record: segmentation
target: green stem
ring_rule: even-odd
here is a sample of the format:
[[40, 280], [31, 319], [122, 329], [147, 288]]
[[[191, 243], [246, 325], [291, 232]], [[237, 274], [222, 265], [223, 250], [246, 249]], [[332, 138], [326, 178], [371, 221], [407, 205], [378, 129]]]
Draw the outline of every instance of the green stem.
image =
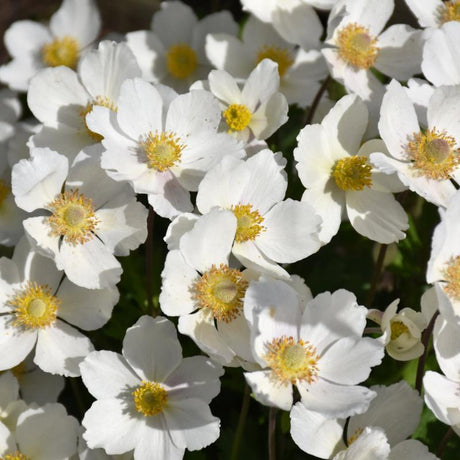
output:
[[276, 442], [275, 437], [276, 439], [276, 421], [277, 409], [274, 407], [270, 407], [269, 415], [268, 434], [268, 444], [269, 460], [276, 460]]
[[239, 448], [241, 440], [245, 425], [248, 412], [250, 400], [250, 389], [246, 382], [244, 392], [240, 414], [231, 452], [230, 460], [237, 460]]
[[152, 207], [149, 205], [149, 211], [147, 221], [148, 236], [147, 237], [145, 250], [146, 252], [145, 258], [146, 280], [146, 284], [147, 302], [148, 310], [155, 318], [156, 313], [153, 302], [153, 265], [154, 267], [153, 259], [154, 243], [153, 245], [154, 235], [154, 219], [155, 213]]
[[305, 119], [305, 125], [311, 124], [312, 121], [314, 117], [314, 115], [323, 95], [326, 90], [328, 85], [331, 80], [331, 76], [329, 75], [328, 75], [320, 87], [313, 101], [309, 111], [307, 113]]
[[365, 306], [370, 307], [374, 299], [376, 292], [378, 283], [380, 279], [384, 261], [388, 245], [382, 244], [380, 246], [378, 255], [374, 270], [372, 277], [370, 289], [366, 301]]
[[436, 452], [436, 456], [439, 458], [442, 458], [442, 455], [447, 445], [450, 438], [454, 433], [452, 427], [449, 427], [441, 441]]

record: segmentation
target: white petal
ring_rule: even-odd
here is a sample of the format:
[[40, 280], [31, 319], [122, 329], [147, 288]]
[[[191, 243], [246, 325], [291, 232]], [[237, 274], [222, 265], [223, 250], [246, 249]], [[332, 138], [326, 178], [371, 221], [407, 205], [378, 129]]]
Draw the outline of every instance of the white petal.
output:
[[3, 411], [9, 403], [18, 399], [19, 397], [19, 385], [18, 381], [14, 375], [10, 372], [3, 372], [0, 376], [0, 406]]
[[118, 397], [124, 394], [129, 389], [138, 386], [140, 382], [140, 378], [135, 374], [126, 361], [124, 357], [117, 353], [103, 350], [91, 352], [80, 364], [81, 376], [84, 383], [90, 393], [97, 399], [110, 399]]
[[44, 255], [53, 258], [59, 270], [62, 270], [61, 259], [59, 253], [59, 237], [50, 234], [50, 227], [47, 222], [48, 217], [37, 216], [24, 220], [23, 225], [32, 247]]
[[[184, 455], [184, 448], [180, 448], [175, 445], [172, 440], [167, 427], [165, 417], [161, 416], [148, 424], [143, 424], [138, 427], [139, 431], [138, 438], [134, 451], [134, 458], [138, 459], [161, 460], [167, 459], [170, 460], [182, 460]], [[133, 456], [128, 454], [126, 458], [130, 460]]]
[[352, 225], [358, 233], [382, 244], [387, 244], [398, 241], [405, 238], [404, 231], [409, 228], [408, 218], [403, 208], [391, 193], [376, 191], [367, 188], [361, 191], [350, 191], [346, 193], [346, 204], [348, 217]]
[[249, 372], [251, 373], [246, 372], [244, 375], [248, 384], [251, 388], [256, 400], [260, 402], [261, 404], [279, 408], [287, 411], [291, 409], [293, 402], [293, 394], [292, 385], [290, 384], [285, 385], [276, 380], [272, 374], [272, 370], [263, 370], [265, 371]]
[[238, 86], [236, 81], [228, 72], [220, 70], [212, 70], [209, 75], [209, 84], [211, 92], [219, 99], [227, 104], [241, 104], [242, 102], [241, 91]]
[[426, 0], [422, 3], [418, 0], [406, 0], [406, 4], [417, 18], [421, 27], [438, 27], [438, 22], [437, 20], [439, 7], [443, 6], [442, 5], [442, 0]]
[[39, 50], [45, 43], [52, 41], [52, 37], [47, 27], [44, 25], [34, 21], [26, 20], [22, 20], [13, 22], [4, 34], [4, 42], [9, 54], [14, 58], [19, 57], [24, 57]]
[[381, 32], [392, 13], [394, 8], [394, 0], [388, 0], [384, 2], [377, 0], [355, 0], [346, 4], [347, 9], [346, 22], [353, 23], [353, 22], [364, 26], [368, 28], [370, 33], [375, 36]]
[[[157, 382], [162, 382], [182, 362], [182, 350], [173, 323], [165, 318], [161, 317], [154, 318], [144, 315], [131, 327], [127, 330], [123, 343], [123, 355], [126, 359], [131, 367], [145, 380]], [[145, 350], [151, 351], [145, 354]]]
[[89, 339], [74, 328], [61, 321], [58, 319], [53, 327], [49, 327], [39, 331], [34, 362], [44, 371], [53, 374], [75, 377], [80, 375], [79, 365], [82, 361], [94, 348]]
[[419, 440], [409, 439], [400, 443], [392, 448], [389, 456], [387, 460], [398, 460], [403, 458], [405, 460], [436, 460], [439, 458], [432, 454], [428, 451], [428, 447], [421, 443]]
[[441, 315], [436, 320], [436, 321], [433, 333], [434, 339], [434, 346], [438, 363], [441, 369], [448, 378], [454, 381], [459, 381], [460, 373], [460, 336], [458, 326], [447, 320]]
[[460, 121], [458, 115], [458, 106], [460, 102], [460, 86], [453, 86], [447, 87], [436, 88], [429, 102], [427, 113], [428, 124], [430, 128], [435, 128], [441, 131], [446, 131], [448, 135], [452, 136], [456, 139], [457, 146], [460, 142]]

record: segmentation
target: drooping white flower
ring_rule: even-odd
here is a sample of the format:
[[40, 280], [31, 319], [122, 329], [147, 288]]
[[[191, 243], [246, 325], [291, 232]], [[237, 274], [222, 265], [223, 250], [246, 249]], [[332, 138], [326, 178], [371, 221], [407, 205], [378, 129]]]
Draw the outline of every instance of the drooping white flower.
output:
[[246, 142], [256, 139], [261, 140], [267, 139], [283, 124], [288, 120], [288, 105], [285, 96], [278, 91], [280, 79], [277, 64], [269, 59], [263, 59], [251, 73], [241, 89], [235, 79], [228, 72], [221, 70], [214, 70], [208, 76], [210, 91], [221, 101], [222, 113], [225, 128], [233, 135]]
[[296, 166], [302, 183], [306, 188], [302, 198], [303, 202], [309, 203], [322, 218], [322, 225], [319, 237], [323, 243], [327, 243], [338, 231], [342, 219], [346, 215], [357, 232], [375, 241], [386, 244], [397, 241], [405, 237], [404, 230], [408, 229], [408, 219], [404, 210], [391, 193], [404, 189], [397, 179], [378, 173], [368, 159], [372, 152], [380, 151], [384, 148], [381, 141], [375, 140], [369, 141], [360, 146], [362, 138], [367, 126], [367, 110], [365, 105], [356, 95], [348, 95], [339, 100], [320, 124], [307, 125], [298, 134], [298, 146], [294, 151], [294, 157], [297, 162]]
[[102, 143], [106, 151], [102, 155], [102, 166], [113, 179], [120, 181], [129, 181], [137, 193], [147, 193], [149, 202], [160, 216], [171, 218], [193, 209], [189, 191], [196, 191], [200, 182], [207, 171], [226, 155], [231, 155], [239, 159], [245, 155], [242, 144], [226, 133], [218, 133], [217, 129], [221, 118], [221, 112], [218, 101], [207, 91], [195, 90], [179, 96], [171, 89], [163, 86], [156, 87], [140, 79], [127, 80], [121, 87], [118, 112], [114, 113], [103, 107], [95, 107], [87, 119], [91, 130], [104, 136]]
[[114, 255], [125, 256], [145, 240], [147, 233], [146, 225], [147, 211], [141, 203], [137, 202], [134, 194], [129, 186], [112, 180], [99, 167], [100, 155], [99, 145], [83, 151], [77, 156], [70, 167], [66, 157], [48, 149], [31, 149], [31, 159], [18, 162], [13, 169], [13, 191], [17, 204], [27, 211], [37, 213], [24, 221], [24, 227], [29, 238], [37, 249], [47, 256], [53, 258], [59, 270], [64, 270], [69, 280], [81, 286], [91, 289], [100, 289], [114, 286], [119, 280], [122, 270], [120, 264]]
[[185, 449], [198, 450], [215, 441], [219, 435], [219, 420], [210, 413], [209, 403], [220, 391], [219, 376], [223, 373], [221, 368], [205, 357], [197, 356], [183, 359], [181, 348], [172, 323], [165, 318], [142, 316], [136, 324], [127, 330], [123, 343], [122, 355], [108, 351], [92, 352], [81, 365], [82, 378], [90, 393], [97, 399], [86, 413], [82, 423], [86, 430], [83, 436], [90, 448], [102, 448], [110, 455], [134, 451], [134, 457], [138, 460], [182, 459]]
[[309, 204], [288, 199], [283, 201], [287, 186], [286, 176], [283, 170], [285, 159], [267, 149], [254, 155], [245, 161], [227, 156], [205, 176], [199, 187], [197, 197], [197, 208], [204, 215], [215, 207], [231, 210], [237, 219], [235, 239], [232, 249], [233, 255], [246, 267], [280, 276], [289, 277], [288, 273], [277, 263], [292, 263], [309, 256], [318, 250], [320, 246], [318, 235], [320, 219]]
[[191, 84], [198, 80], [205, 79], [212, 67], [206, 56], [204, 48], [207, 34], [219, 32], [236, 36], [239, 27], [227, 10], [210, 14], [199, 20], [191, 8], [187, 5], [179, 1], [163, 1], [160, 5], [160, 10], [154, 14], [151, 23], [151, 31], [139, 31], [128, 33], [126, 37], [127, 43], [135, 55], [142, 70], [143, 78], [152, 82], [165, 84], [173, 88], [180, 93], [187, 92]]
[[23, 239], [17, 246], [12, 260], [1, 258], [1, 271], [0, 326], [1, 330], [0, 341], [3, 352], [0, 357], [0, 370], [9, 369], [21, 363], [34, 348], [34, 362], [43, 370], [50, 373], [68, 376], [79, 376], [78, 365], [93, 348], [90, 340], [73, 326], [86, 330], [94, 330], [100, 328], [109, 320], [113, 307], [118, 302], [118, 291], [114, 288], [95, 290], [85, 289], [77, 286], [64, 277], [62, 272], [56, 269], [52, 260], [32, 250], [27, 240]]
[[191, 230], [184, 233], [180, 240], [179, 249], [172, 250], [167, 255], [162, 276], [162, 288], [159, 300], [162, 311], [167, 315], [179, 316], [178, 328], [181, 333], [189, 335], [201, 349], [217, 361], [226, 366], [247, 366], [254, 362], [251, 351], [249, 326], [243, 312], [243, 301], [249, 282], [244, 271], [229, 266], [229, 258], [237, 225], [237, 219], [231, 211], [220, 210], [216, 209], [198, 219]]
[[217, 69], [226, 71], [236, 78], [246, 79], [254, 68], [264, 59], [270, 59], [278, 63], [278, 70], [280, 77], [280, 90], [285, 96], [289, 104], [297, 103], [300, 107], [305, 107], [311, 104], [320, 86], [319, 82], [327, 75], [327, 68], [321, 53], [316, 50], [307, 51], [297, 48], [282, 38], [270, 24], [266, 24], [251, 16], [246, 22], [243, 30], [241, 40], [231, 35], [223, 33], [208, 34], [206, 41], [206, 53], [209, 59]]
[[67, 67], [61, 67], [46, 69], [37, 74], [31, 81], [27, 97], [29, 108], [38, 120], [44, 124], [41, 130], [30, 138], [29, 146], [47, 147], [67, 155], [72, 159], [84, 147], [101, 141], [101, 136], [91, 130], [86, 123], [86, 116], [94, 107], [103, 106], [113, 111], [117, 110], [121, 83], [127, 79], [140, 76], [140, 69], [133, 54], [125, 43], [118, 43], [107, 41], [102, 41], [96, 50], [89, 51], [79, 63], [77, 72]]
[[251, 283], [246, 293], [244, 311], [252, 326], [253, 354], [263, 370], [244, 374], [258, 402], [290, 411], [293, 403], [293, 384], [297, 387], [303, 404], [310, 410], [320, 413], [329, 418], [345, 417], [366, 411], [370, 402], [375, 397], [376, 393], [358, 384], [368, 378], [372, 366], [379, 364], [383, 356], [383, 346], [377, 340], [362, 337], [366, 319], [367, 308], [358, 305], [353, 294], [344, 290], [339, 290], [332, 294], [328, 292], [320, 294], [306, 304], [302, 304], [296, 291], [281, 280], [263, 280]]
[[459, 325], [451, 322], [441, 314], [436, 320], [433, 332], [433, 343], [435, 350], [437, 361], [444, 375], [431, 371], [427, 371], [423, 379], [423, 384], [425, 391], [425, 401], [427, 405], [438, 419], [445, 424], [450, 425], [457, 434], [460, 435], [460, 400], [459, 396], [460, 386], [460, 329]]
[[[430, 82], [436, 86], [449, 85], [456, 85], [460, 84], [460, 52], [457, 46], [460, 39], [460, 22], [449, 22], [444, 24], [441, 28], [434, 30], [427, 36], [423, 49], [422, 70], [424, 75]], [[460, 3], [458, 7], [460, 12]]]
[[[361, 438], [367, 438], [366, 429], [379, 428], [384, 434], [386, 443], [392, 447], [403, 441], [414, 432], [419, 423], [423, 405], [423, 401], [416, 390], [412, 389], [404, 380], [387, 387], [379, 385], [370, 388], [378, 394], [371, 402], [367, 411], [359, 415], [352, 415], [347, 424], [345, 419], [332, 419], [320, 413], [311, 411], [301, 402], [296, 403], [290, 412], [291, 426], [291, 435], [295, 443], [304, 451], [314, 456], [326, 459], [332, 458], [337, 459], [342, 458], [353, 459], [352, 453], [356, 448], [350, 449]], [[362, 456], [366, 458], [375, 458]]]
[[370, 70], [375, 68], [384, 74], [399, 80], [407, 80], [415, 74], [420, 72], [421, 56], [422, 51], [421, 32], [403, 24], [395, 24], [382, 32], [393, 11], [394, 5], [394, 0], [345, 0], [335, 16], [329, 18], [328, 36], [325, 43], [330, 46], [322, 49], [333, 78], [343, 83], [348, 92], [357, 94], [368, 104], [370, 113], [371, 127], [375, 126], [378, 115], [378, 111], [384, 92], [384, 86]]
[[436, 205], [445, 207], [456, 190], [450, 179], [455, 178], [458, 173], [460, 158], [459, 152], [460, 144], [460, 121], [457, 116], [458, 106], [460, 102], [460, 87], [442, 87], [435, 90], [429, 102], [427, 114], [428, 125], [426, 130], [421, 130], [413, 103], [403, 88], [397, 81], [393, 80], [388, 86], [381, 107], [379, 126], [380, 134], [391, 156], [380, 153], [371, 154], [371, 160], [382, 173], [389, 174], [396, 173], [401, 181], [413, 191]]
[[28, 20], [18, 21], [12, 24], [5, 33], [4, 39], [6, 47], [13, 60], [7, 64], [0, 67], [0, 80], [12, 88], [22, 91], [27, 91], [30, 79], [40, 70], [49, 67], [65, 66], [75, 69], [80, 57], [84, 51], [98, 36], [101, 24], [99, 12], [93, 0], [64, 0], [59, 8], [51, 17], [49, 27], [33, 21]]
[[59, 460], [70, 459], [77, 449], [77, 439], [79, 427], [78, 421], [73, 417], [68, 415], [63, 405], [56, 403], [40, 406], [32, 406], [23, 411], [19, 416], [15, 428], [9, 433], [2, 432], [0, 424], [0, 455], [5, 459], [34, 459]]

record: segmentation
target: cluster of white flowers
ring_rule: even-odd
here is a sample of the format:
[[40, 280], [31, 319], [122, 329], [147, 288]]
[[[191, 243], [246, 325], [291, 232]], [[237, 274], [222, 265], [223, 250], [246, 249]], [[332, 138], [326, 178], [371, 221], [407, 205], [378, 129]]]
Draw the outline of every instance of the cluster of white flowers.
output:
[[[128, 459], [181, 460], [186, 450], [200, 450], [220, 438], [220, 421], [208, 407], [220, 391], [224, 367], [240, 368], [255, 400], [270, 408], [271, 424], [278, 409], [290, 412], [292, 438], [300, 449], [316, 458], [342, 460], [432, 460], [437, 458], [421, 441], [409, 439], [419, 424], [424, 402], [437, 419], [460, 436], [460, 192], [460, 1], [404, 0], [421, 27], [387, 23], [394, 11], [394, 0], [241, 0], [240, 8], [248, 15], [241, 28], [226, 10], [200, 18], [182, 1], [163, 1], [151, 20], [151, 31], [132, 31], [118, 41], [99, 40], [101, 21], [95, 0], [65, 0], [46, 25], [27, 20], [13, 23], [3, 37], [12, 60], [0, 67], [0, 81], [8, 87], [0, 91], [0, 245], [11, 247], [11, 257], [0, 257], [0, 460]], [[399, 299], [379, 308], [360, 305], [354, 293], [344, 289], [313, 295], [306, 282], [289, 267], [317, 253], [338, 234], [341, 222], [348, 221], [358, 234], [379, 244], [381, 249], [405, 239], [410, 220], [402, 202], [412, 191], [439, 209], [440, 221], [434, 231], [421, 307], [398, 309]], [[177, 331], [189, 337], [206, 356], [183, 357], [175, 324], [165, 317], [143, 315], [125, 332], [121, 353], [95, 349], [92, 332], [107, 325], [121, 297], [117, 286], [124, 271], [118, 257], [126, 257], [152, 237], [154, 213], [170, 221], [164, 240], [168, 250], [161, 272], [161, 290], [156, 293], [162, 314], [177, 318]], [[385, 354], [401, 362], [420, 358], [415, 391], [403, 380], [388, 386], [366, 384], [373, 368], [380, 365]], [[79, 377], [95, 400], [78, 422], [57, 400], [68, 377]], [[304, 118], [293, 152], [272, 151], [294, 105]], [[423, 370], [430, 336], [441, 373]], [[288, 178], [303, 184], [301, 201], [288, 197]], [[24, 93], [33, 119], [23, 120], [19, 92]], [[333, 81], [345, 94], [336, 100], [326, 91]]]

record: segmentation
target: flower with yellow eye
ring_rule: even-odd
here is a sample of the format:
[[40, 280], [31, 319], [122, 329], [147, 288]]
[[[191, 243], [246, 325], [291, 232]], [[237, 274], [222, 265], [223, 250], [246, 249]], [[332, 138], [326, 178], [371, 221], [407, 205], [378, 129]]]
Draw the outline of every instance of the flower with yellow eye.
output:
[[325, 244], [338, 232], [341, 222], [346, 216], [355, 230], [362, 235], [379, 242], [387, 244], [405, 238], [404, 230], [408, 229], [408, 220], [403, 208], [396, 200], [391, 192], [404, 190], [404, 186], [396, 179], [377, 173], [369, 158], [371, 152], [384, 150], [383, 142], [372, 140], [361, 145], [361, 141], [368, 124], [367, 108], [360, 98], [354, 95], [348, 95], [339, 100], [319, 124], [307, 125], [300, 132], [297, 138], [298, 146], [293, 152], [300, 178], [306, 189], [301, 200], [312, 206], [322, 219], [322, 225], [319, 238]]
[[143, 205], [137, 201], [129, 185], [116, 183], [106, 175], [99, 166], [100, 150], [98, 146], [92, 146], [79, 153], [69, 169], [69, 159], [49, 149], [31, 148], [31, 159], [23, 159], [14, 166], [12, 176], [12, 187], [16, 202], [20, 207], [28, 212], [39, 210], [36, 215], [25, 220], [24, 225], [25, 231], [35, 247], [43, 254], [54, 259], [58, 269], [64, 270], [68, 278], [77, 285], [91, 289], [100, 289], [114, 286], [119, 280], [122, 271], [121, 266], [115, 256], [128, 255], [130, 250], [134, 249], [145, 240], [147, 211]]
[[121, 355], [110, 351], [97, 351], [90, 354], [81, 365], [82, 380], [96, 400], [84, 416], [82, 423], [85, 430], [83, 437], [91, 449], [103, 448], [109, 456], [134, 451], [134, 457], [139, 460], [150, 460], [153, 452], [158, 459], [182, 459], [185, 449], [199, 450], [215, 441], [219, 436], [220, 421], [210, 413], [209, 403], [220, 391], [219, 377], [223, 374], [223, 369], [204, 356], [182, 358], [182, 351], [173, 323], [163, 317], [142, 316], [136, 323], [126, 331]]
[[142, 70], [142, 77], [150, 82], [161, 83], [169, 86], [180, 93], [187, 92], [191, 84], [198, 80], [206, 78], [212, 67], [205, 55], [204, 48], [206, 36], [210, 33], [221, 32], [236, 36], [238, 31], [238, 26], [228, 11], [222, 11], [210, 14], [199, 20], [193, 11], [191, 7], [179, 1], [165, 1], [160, 4], [160, 9], [152, 18], [150, 31], [139, 31], [128, 33], [126, 37], [128, 45], [135, 55]]
[[449, 200], [457, 190], [451, 180], [457, 180], [460, 163], [460, 123], [456, 115], [460, 99], [460, 87], [444, 87], [436, 88], [428, 103], [427, 114], [428, 125], [425, 130], [420, 126], [414, 104], [398, 81], [394, 80], [388, 85], [380, 110], [379, 131], [390, 155], [385, 155], [381, 153], [373, 153], [370, 158], [378, 170], [386, 174], [392, 174], [396, 173], [401, 182], [427, 200], [439, 206], [446, 207]]
[[355, 295], [342, 289], [332, 293], [324, 292], [304, 304], [295, 290], [283, 281], [265, 278], [251, 283], [245, 295], [244, 313], [251, 326], [251, 340], [254, 357], [263, 370], [245, 373], [246, 380], [251, 387], [256, 399], [263, 404], [289, 410], [293, 404], [293, 385], [297, 388], [303, 404], [309, 409], [330, 418], [343, 418], [366, 410], [375, 393], [358, 384], [368, 378], [372, 367], [380, 363], [383, 356], [383, 346], [378, 340], [362, 337], [366, 319], [367, 308], [357, 305]]
[[59, 9], [51, 16], [49, 27], [34, 21], [26, 20], [18, 21], [12, 24], [5, 33], [5, 46], [14, 60], [0, 67], [0, 81], [17, 90], [24, 91], [28, 90], [30, 79], [41, 70], [48, 67], [66, 66], [72, 69], [76, 69], [82, 52], [96, 39], [99, 34], [101, 24], [99, 12], [94, 0], [64, 0]]

